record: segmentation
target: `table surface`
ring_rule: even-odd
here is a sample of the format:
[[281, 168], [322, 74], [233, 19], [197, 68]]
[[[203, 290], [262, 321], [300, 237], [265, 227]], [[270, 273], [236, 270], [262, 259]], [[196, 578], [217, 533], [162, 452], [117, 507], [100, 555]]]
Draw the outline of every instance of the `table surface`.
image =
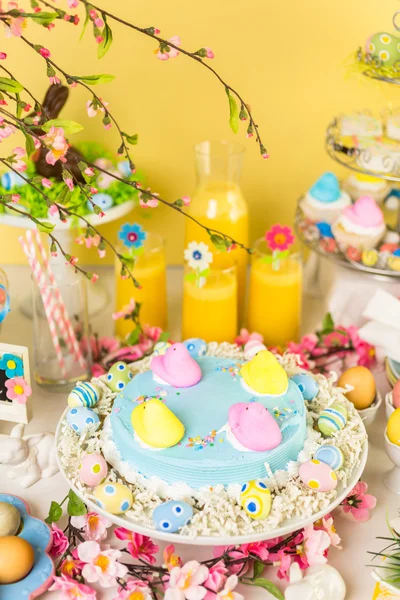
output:
[[[346, 600], [365, 600], [372, 598], [374, 583], [371, 574], [369, 550], [377, 550], [380, 546], [374, 537], [387, 534], [386, 516], [397, 516], [400, 505], [400, 499], [383, 486], [383, 474], [393, 466], [384, 450], [383, 432], [386, 423], [383, 404], [378, 417], [369, 430], [369, 456], [363, 479], [369, 484], [369, 491], [377, 497], [378, 503], [369, 522], [360, 524], [339, 512], [336, 519], [337, 529], [342, 539], [342, 550], [331, 549], [328, 563], [338, 569], [345, 580], [348, 592]], [[10, 281], [11, 297], [14, 301], [11, 311], [2, 327], [0, 338], [4, 343], [13, 343], [32, 347], [32, 322], [22, 315], [17, 306], [17, 300], [29, 291], [30, 277], [28, 269], [24, 267], [11, 267], [6, 270]], [[30, 505], [32, 514], [45, 519], [51, 499], [60, 501], [69, 490], [60, 473], [47, 480], [42, 480], [26, 490], [22, 490], [16, 482], [9, 482], [5, 477], [5, 469], [0, 466], [0, 492], [7, 492], [22, 496]], [[51, 393], [33, 384], [32, 410], [33, 418], [26, 427], [26, 433], [54, 431], [60, 416], [66, 405], [66, 393]], [[180, 268], [169, 268], [168, 274], [169, 318], [171, 337], [179, 339], [179, 317], [181, 313], [181, 281], [182, 273]], [[303, 322], [303, 331], [311, 331], [324, 313], [323, 298], [306, 298]], [[111, 335], [113, 327], [111, 315], [113, 305], [111, 297], [107, 310], [91, 319], [93, 331], [103, 335]], [[185, 559], [195, 558], [199, 560], [209, 557], [212, 549], [191, 547], [182, 545], [176, 548]], [[246, 600], [258, 600], [272, 598], [266, 591], [247, 587], [245, 591]], [[100, 280], [109, 289], [113, 289], [113, 272], [105, 267]], [[383, 371], [377, 375], [378, 386], [383, 395], [389, 389]], [[13, 424], [0, 421], [0, 433], [8, 433]], [[100, 600], [113, 598], [111, 593], [102, 591], [99, 595]], [[58, 599], [59, 593], [44, 594], [44, 597]], [[267, 568], [265, 576], [272, 577]], [[370, 283], [374, 288], [377, 282]]]

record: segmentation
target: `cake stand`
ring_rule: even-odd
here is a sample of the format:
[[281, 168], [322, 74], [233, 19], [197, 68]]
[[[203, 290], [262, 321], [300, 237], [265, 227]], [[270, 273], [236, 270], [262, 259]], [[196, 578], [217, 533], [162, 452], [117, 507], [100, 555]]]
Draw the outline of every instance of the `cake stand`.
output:
[[334, 510], [346, 497], [354, 487], [362, 475], [366, 464], [368, 453], [368, 440], [364, 445], [359, 459], [359, 463], [354, 469], [347, 486], [343, 486], [339, 481], [337, 488], [337, 497], [331, 501], [327, 507], [308, 517], [296, 517], [285, 521], [278, 527], [270, 531], [253, 533], [244, 535], [228, 536], [185, 536], [175, 533], [162, 532], [144, 525], [139, 521], [133, 521], [122, 515], [114, 515], [100, 508], [95, 502], [88, 498], [70, 481], [64, 468], [58, 448], [61, 435], [61, 427], [69, 407], [64, 411], [58, 424], [55, 435], [55, 442], [57, 449], [56, 459], [61, 473], [70, 487], [83, 501], [90, 509], [108, 519], [116, 525], [146, 536], [166, 542], [200, 546], [237, 545], [272, 539], [277, 537], [289, 535], [293, 532], [303, 528], [323, 517]]
[[[126, 216], [136, 205], [135, 200], [130, 200], [107, 210], [103, 218], [93, 213], [84, 217], [96, 228]], [[88, 304], [90, 316], [93, 316], [101, 312], [110, 303], [110, 295], [107, 289], [99, 283], [88, 287]], [[71, 231], [71, 219], [63, 222], [57, 217], [50, 216], [45, 219], [38, 220], [55, 223], [54, 232], [63, 249], [69, 254], [74, 255], [73, 246], [74, 243]], [[6, 225], [11, 227], [22, 228], [29, 230], [36, 229], [36, 224], [28, 218], [9, 214], [0, 214], [0, 224]], [[65, 264], [65, 259], [59, 251], [58, 257], [50, 257], [51, 264], [57, 271], [58, 275], [62, 277], [62, 269], [69, 269], [69, 266]], [[32, 298], [30, 294], [21, 300], [20, 308], [23, 314], [29, 318], [32, 318]]]

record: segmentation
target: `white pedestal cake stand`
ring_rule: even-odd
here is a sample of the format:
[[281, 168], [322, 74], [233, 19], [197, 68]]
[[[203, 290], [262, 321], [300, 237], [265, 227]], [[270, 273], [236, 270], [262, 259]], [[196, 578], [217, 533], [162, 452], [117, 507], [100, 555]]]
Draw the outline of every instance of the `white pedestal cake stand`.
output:
[[62, 425], [69, 407], [64, 412], [57, 426], [55, 437], [57, 452], [56, 458], [61, 473], [70, 487], [85, 503], [89, 508], [107, 518], [116, 525], [149, 537], [171, 543], [204, 546], [214, 546], [237, 545], [267, 540], [282, 536], [287, 536], [299, 529], [303, 528], [330, 513], [343, 501], [359, 480], [363, 472], [367, 461], [368, 449], [368, 443], [366, 439], [360, 458], [360, 464], [354, 469], [347, 486], [343, 486], [339, 481], [337, 489], [337, 496], [327, 507], [307, 517], [297, 517], [284, 521], [278, 528], [265, 532], [259, 532], [246, 535], [228, 536], [199, 536], [193, 537], [176, 533], [167, 533], [142, 525], [140, 521], [133, 521], [122, 515], [114, 515], [100, 508], [96, 503], [85, 496], [69, 479], [62, 465], [58, 448]]
[[[94, 213], [84, 216], [93, 226], [98, 227], [126, 216], [135, 206], [134, 200], [130, 200], [121, 204], [108, 209], [104, 217], [99, 216]], [[71, 220], [63, 222], [58, 218], [50, 217], [38, 220], [55, 223], [55, 227], [54, 232], [61, 245], [66, 252], [72, 255], [74, 254], [73, 247], [74, 242], [71, 230]], [[88, 286], [88, 300], [89, 314], [93, 316], [97, 314], [101, 311], [109, 304], [110, 296], [106, 288], [98, 283], [94, 286]], [[6, 225], [12, 227], [28, 229], [32, 230], [36, 228], [36, 224], [28, 218], [9, 214], [2, 214], [0, 217], [0, 224]], [[29, 318], [32, 318], [32, 300], [31, 293], [22, 299], [20, 306], [22, 313]], [[51, 257], [52, 266], [57, 270], [59, 276], [62, 269], [67, 268], [64, 257], [59, 253], [57, 258]]]

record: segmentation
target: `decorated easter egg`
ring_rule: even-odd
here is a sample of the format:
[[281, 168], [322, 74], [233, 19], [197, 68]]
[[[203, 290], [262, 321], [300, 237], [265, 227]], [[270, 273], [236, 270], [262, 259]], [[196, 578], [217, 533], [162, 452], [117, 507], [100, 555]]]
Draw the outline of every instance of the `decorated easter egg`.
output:
[[[35, 557], [33, 548], [30, 543], [21, 537], [17, 536], [5, 536], [0, 538], [0, 585], [7, 584], [11, 584], [19, 581], [26, 577], [33, 567]], [[16, 598], [21, 596], [16, 590], [12, 597]]]
[[171, 343], [164, 341], [160, 341], [162, 342], [157, 342], [154, 347], [153, 352], [154, 356], [160, 355], [164, 355], [169, 347], [171, 346]]
[[91, 196], [92, 203], [88, 201], [87, 205], [89, 210], [93, 212], [93, 207], [92, 202], [95, 204], [103, 211], [107, 210], [113, 206], [113, 198], [108, 194], [101, 192]]
[[70, 393], [68, 397], [68, 405], [71, 407], [76, 407], [81, 406], [88, 407], [92, 407], [96, 405], [99, 399], [100, 394], [99, 389], [96, 385], [90, 382], [80, 382]]
[[300, 465], [299, 474], [300, 478], [304, 485], [314, 490], [324, 492], [330, 491], [336, 488], [337, 484], [337, 478], [336, 474], [330, 466], [324, 462], [316, 459], [312, 459]]
[[332, 233], [331, 226], [329, 223], [323, 222], [319, 222], [315, 224], [319, 231], [321, 236], [324, 237], [332, 238], [334, 237]]
[[246, 360], [250, 360], [259, 352], [263, 350], [266, 350], [267, 348], [263, 343], [258, 340], [256, 340], [252, 339], [247, 342], [244, 347], [244, 355], [246, 359]]
[[398, 380], [395, 384], [392, 391], [392, 400], [394, 408], [400, 408], [400, 380]]
[[107, 475], [108, 470], [107, 468], [107, 464], [103, 456], [99, 452], [94, 452], [85, 455], [82, 459], [79, 469], [79, 477], [83, 483], [90, 487], [94, 487], [100, 484], [104, 480]]
[[317, 396], [319, 389], [318, 383], [316, 381], [311, 375], [303, 373], [299, 373], [290, 378], [298, 387], [302, 394], [304, 399], [310, 401], [314, 399]]
[[2, 187], [9, 191], [14, 187], [21, 187], [27, 183], [23, 177], [12, 171], [4, 173], [1, 177], [1, 183]]
[[378, 66], [392, 67], [396, 61], [400, 60], [400, 40], [394, 35], [384, 32], [380, 32], [373, 35], [367, 40], [365, 49], [368, 56], [377, 61]]
[[121, 514], [126, 512], [132, 507], [133, 501], [133, 497], [132, 493], [128, 487], [122, 484], [113, 482], [107, 482], [96, 487], [93, 494], [96, 502], [102, 509], [112, 514]]
[[118, 392], [122, 391], [125, 387], [131, 380], [133, 376], [131, 372], [125, 362], [119, 361], [114, 364], [110, 369], [107, 374], [106, 379], [106, 384], [112, 392]]
[[199, 338], [191, 338], [184, 341], [183, 343], [189, 352], [190, 355], [194, 358], [200, 357], [205, 355], [207, 351], [207, 343], [203, 339]]
[[335, 433], [342, 430], [345, 426], [347, 421], [347, 410], [342, 406], [338, 404], [333, 404], [322, 412], [318, 420], [318, 429], [324, 436], [329, 437]]
[[387, 436], [392, 443], [395, 444], [400, 445], [400, 408], [396, 408], [390, 416], [388, 420], [387, 427]]
[[361, 259], [362, 263], [366, 266], [375, 266], [378, 260], [378, 252], [374, 249], [370, 250], [365, 250], [362, 252]]
[[6, 502], [0, 502], [0, 537], [7, 536], [12, 536], [16, 534], [20, 526], [21, 519], [20, 514], [17, 508], [11, 504]]
[[400, 271], [400, 257], [398, 257], [393, 255], [388, 258], [388, 265], [391, 270], [396, 271]]
[[335, 471], [341, 468], [343, 464], [344, 460], [343, 453], [338, 447], [327, 444], [318, 448], [314, 455], [314, 459], [327, 464]]
[[75, 407], [70, 409], [67, 413], [66, 418], [67, 422], [72, 429], [76, 432], [80, 434], [84, 431], [84, 429], [95, 424], [98, 426], [100, 422], [98, 414], [90, 408], [84, 407]]
[[348, 400], [352, 402], [357, 410], [362, 410], [368, 408], [373, 402], [376, 396], [376, 385], [374, 377], [369, 369], [363, 366], [356, 366], [348, 369], [343, 373], [337, 382], [337, 386], [343, 388], [347, 385], [351, 385], [354, 389], [348, 392], [344, 392]]
[[259, 520], [267, 518], [271, 510], [272, 500], [270, 491], [264, 482], [260, 480], [252, 480], [242, 486], [240, 497], [240, 503], [244, 510], [252, 519]]
[[161, 504], [154, 509], [152, 517], [157, 530], [171, 533], [176, 532], [184, 526], [189, 523], [193, 515], [193, 510], [190, 505], [183, 501], [177, 501], [171, 500]]

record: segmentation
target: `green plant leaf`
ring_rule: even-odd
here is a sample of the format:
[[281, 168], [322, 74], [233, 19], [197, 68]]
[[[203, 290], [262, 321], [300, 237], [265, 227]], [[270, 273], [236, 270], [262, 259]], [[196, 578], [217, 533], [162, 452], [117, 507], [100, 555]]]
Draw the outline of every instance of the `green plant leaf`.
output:
[[225, 239], [221, 236], [217, 234], [210, 234], [210, 239], [215, 248], [221, 251], [226, 251], [226, 248]]
[[127, 335], [126, 342], [130, 345], [135, 345], [138, 343], [141, 331], [141, 329], [138, 325], [129, 335], [128, 337]]
[[278, 600], [284, 600], [284, 595], [275, 584], [268, 580], [264, 578], [257, 578], [252, 580], [248, 580], [240, 579], [241, 583], [254, 586], [260, 587], [264, 589], [269, 592], [272, 596]]
[[234, 133], [237, 134], [239, 129], [239, 112], [237, 104], [235, 99], [230, 93], [229, 89], [225, 89], [228, 96], [230, 113], [229, 125]]
[[45, 26], [47, 26], [53, 22], [58, 17], [57, 13], [51, 12], [41, 12], [37, 13], [29, 13], [29, 18], [37, 24]]
[[61, 517], [63, 512], [62, 508], [60, 504], [54, 501], [52, 501], [50, 506], [48, 515], [45, 520], [46, 523], [50, 525], [54, 522], [57, 522]]
[[32, 136], [31, 136], [26, 133], [24, 133], [25, 139], [25, 147], [27, 156], [30, 157], [35, 151], [35, 145]]
[[108, 74], [97, 74], [99, 75], [79, 76], [81, 77], [75, 76], [75, 79], [79, 80], [86, 84], [91, 86], [104, 83], [108, 83], [114, 80], [116, 78], [112, 75]]
[[164, 342], [168, 341], [170, 337], [170, 333], [168, 332], [162, 332], [159, 337], [158, 341], [160, 342]]
[[[101, 59], [107, 53], [111, 46], [113, 39], [112, 31], [107, 22], [105, 20], [105, 25], [103, 30], [102, 33], [103, 41], [99, 44], [98, 45], [98, 58]], [[103, 17], [104, 19], [104, 14]]]
[[324, 317], [322, 323], [322, 328], [324, 333], [328, 333], [334, 330], [334, 322], [331, 313], [328, 312]]
[[123, 134], [129, 144], [133, 145], [137, 145], [138, 141], [138, 134], [130, 135], [129, 135], [125, 133]]
[[67, 510], [69, 516], [81, 516], [86, 514], [87, 510], [85, 505], [81, 499], [74, 493], [72, 489], [70, 489], [68, 495], [68, 501]]
[[85, 5], [85, 9], [86, 13], [85, 19], [79, 41], [81, 41], [83, 37], [90, 19], [89, 14], [89, 10], [87, 6], [88, 5]]
[[3, 91], [11, 93], [19, 93], [23, 91], [24, 87], [17, 81], [13, 79], [2, 77], [0, 77], [0, 91]]
[[51, 119], [42, 125], [42, 129], [47, 132], [53, 127], [63, 128], [65, 134], [69, 135], [72, 134], [77, 133], [83, 130], [83, 126], [76, 122], [71, 120], [55, 119]]
[[55, 224], [45, 221], [41, 221], [36, 223], [37, 228], [40, 232], [45, 233], [51, 233], [55, 227]]
[[252, 579], [254, 580], [260, 577], [264, 571], [266, 567], [263, 563], [259, 561], [255, 561], [253, 568], [253, 575]]

